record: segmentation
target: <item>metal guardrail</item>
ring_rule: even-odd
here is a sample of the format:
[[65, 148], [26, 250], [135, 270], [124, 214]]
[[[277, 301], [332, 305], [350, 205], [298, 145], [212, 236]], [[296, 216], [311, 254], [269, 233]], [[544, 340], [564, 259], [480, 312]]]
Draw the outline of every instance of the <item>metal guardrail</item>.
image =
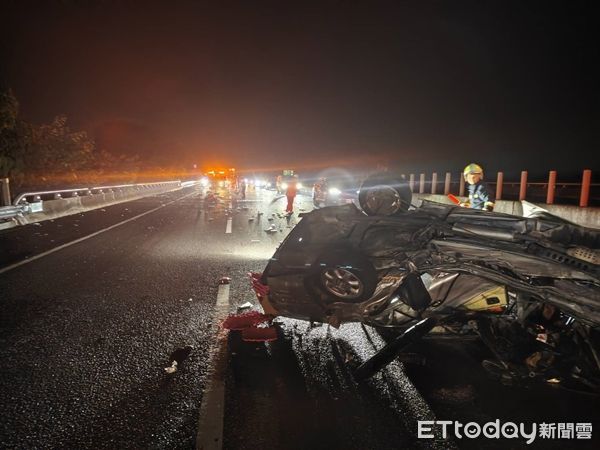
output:
[[107, 186], [100, 186], [58, 190], [41, 191], [33, 192], [28, 192], [20, 194], [13, 200], [13, 205], [18, 205], [38, 202], [42, 200], [54, 200], [68, 197], [72, 198], [113, 192], [121, 192], [127, 189], [146, 190], [158, 187], [169, 186], [177, 186], [181, 185], [180, 180], [175, 181], [144, 183]]
[[0, 207], [0, 220], [9, 219], [28, 213], [30, 209], [29, 205], [21, 205], [17, 206], [12, 206]]
[[91, 196], [95, 195], [112, 193], [135, 192], [141, 193], [163, 187], [175, 187], [189, 185], [189, 183], [181, 183], [179, 180], [173, 181], [146, 183], [117, 185], [88, 187], [69, 189], [53, 190], [30, 192], [21, 193], [14, 199], [12, 205], [0, 207], [0, 221], [4, 221], [20, 217], [29, 214], [43, 211], [42, 205], [42, 201]]

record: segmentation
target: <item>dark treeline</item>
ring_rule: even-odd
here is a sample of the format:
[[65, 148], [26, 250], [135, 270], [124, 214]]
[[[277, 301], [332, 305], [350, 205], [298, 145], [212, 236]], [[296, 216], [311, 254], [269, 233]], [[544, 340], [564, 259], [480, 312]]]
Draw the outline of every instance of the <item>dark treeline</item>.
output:
[[33, 124], [21, 118], [19, 114], [19, 103], [11, 90], [1, 90], [0, 95], [0, 178], [8, 177], [13, 187], [19, 190], [64, 187], [88, 184], [107, 184], [155, 181], [183, 174], [181, 168], [142, 165], [138, 155], [124, 154], [115, 154], [109, 149], [98, 148], [93, 138], [84, 131], [71, 130], [66, 115], [59, 115], [49, 122], [42, 124]]

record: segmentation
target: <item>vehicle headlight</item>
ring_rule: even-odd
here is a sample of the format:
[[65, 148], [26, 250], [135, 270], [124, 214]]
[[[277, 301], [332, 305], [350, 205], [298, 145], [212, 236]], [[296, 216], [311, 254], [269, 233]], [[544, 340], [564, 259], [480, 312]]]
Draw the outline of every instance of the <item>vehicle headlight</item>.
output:
[[331, 187], [330, 189], [329, 187], [328, 193], [333, 196], [337, 196], [341, 194], [341, 190], [335, 187]]
[[201, 185], [205, 187], [207, 187], [209, 184], [209, 180], [206, 178], [202, 178], [200, 181]]
[[297, 183], [297, 189], [302, 189], [303, 187], [302, 183]]
[[219, 181], [218, 184], [219, 187], [223, 187], [224, 186], [224, 182], [223, 181]]
[[281, 188], [284, 189], [284, 190], [288, 188], [288, 184], [284, 182], [282, 183], [281, 184]]

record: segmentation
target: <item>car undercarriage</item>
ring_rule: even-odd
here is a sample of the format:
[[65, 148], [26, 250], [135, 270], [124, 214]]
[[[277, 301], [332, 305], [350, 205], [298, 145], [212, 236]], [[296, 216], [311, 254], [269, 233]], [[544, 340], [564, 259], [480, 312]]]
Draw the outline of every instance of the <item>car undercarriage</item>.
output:
[[530, 381], [539, 377], [548, 382], [565, 383], [566, 378], [584, 380], [583, 384], [600, 392], [599, 326], [600, 322], [600, 269], [599, 264], [600, 233], [552, 216], [529, 218], [474, 210], [428, 202], [419, 208], [388, 216], [366, 214], [354, 205], [328, 207], [306, 214], [271, 258], [260, 281], [269, 287], [269, 294], [262, 302], [278, 315], [327, 323], [336, 327], [345, 322], [360, 322], [377, 327], [395, 329], [399, 340], [356, 371], [359, 378], [369, 376], [388, 362], [416, 337], [441, 333], [479, 337], [496, 356], [485, 364], [487, 370], [502, 381], [522, 379]]

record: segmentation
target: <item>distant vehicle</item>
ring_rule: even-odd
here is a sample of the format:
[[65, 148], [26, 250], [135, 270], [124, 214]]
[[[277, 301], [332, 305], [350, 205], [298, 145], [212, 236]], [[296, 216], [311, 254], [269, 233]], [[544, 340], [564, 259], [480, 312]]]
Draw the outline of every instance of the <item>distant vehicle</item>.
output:
[[294, 170], [290, 169], [285, 169], [287, 170], [283, 170], [282, 174], [276, 178], [276, 188], [278, 192], [285, 192], [290, 182], [295, 181], [297, 188], [300, 192], [304, 187], [304, 184], [297, 178], [298, 174]]
[[397, 330], [398, 337], [354, 371], [357, 378], [368, 377], [392, 361], [405, 346], [430, 333], [448, 333], [459, 338], [478, 337], [491, 350], [492, 358], [483, 362], [485, 369], [494, 377], [506, 383], [540, 382], [600, 394], [600, 231], [581, 227], [545, 212], [534, 219], [427, 202], [418, 208], [411, 207], [411, 192], [406, 183], [383, 175], [366, 178], [358, 196], [362, 212], [353, 204], [318, 209], [304, 215], [277, 250], [256, 282], [260, 282], [259, 298], [266, 313], [338, 325], [345, 322], [362, 322], [376, 327]]
[[203, 179], [208, 181], [201, 183], [214, 188], [218, 188], [235, 187], [237, 179], [236, 176], [236, 168], [231, 168], [227, 169], [212, 169], [206, 172]]
[[244, 175], [243, 179], [247, 186], [254, 188], [262, 188], [266, 189], [270, 187], [268, 177], [262, 174], [256, 174], [252, 173], [254, 174]]
[[356, 202], [358, 198], [359, 181], [354, 178], [348, 177], [322, 177], [314, 182], [312, 193], [313, 203], [315, 207], [332, 206]]

